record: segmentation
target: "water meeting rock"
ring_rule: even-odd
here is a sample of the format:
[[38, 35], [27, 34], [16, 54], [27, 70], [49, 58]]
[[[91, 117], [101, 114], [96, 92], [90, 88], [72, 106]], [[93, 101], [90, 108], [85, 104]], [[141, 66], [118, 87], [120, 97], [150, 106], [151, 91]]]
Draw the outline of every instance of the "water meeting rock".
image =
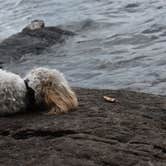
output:
[[[6, 117], [0, 117], [0, 165], [5, 166], [19, 166], [17, 165], [32, 166], [93, 166], [166, 166], [166, 98], [149, 94], [119, 90], [115, 91], [111, 90], [101, 90], [76, 88], [75, 90], [79, 100], [79, 105], [78, 109], [72, 112], [60, 115], [50, 116], [44, 114], [37, 109], [35, 113], [30, 110], [26, 112]], [[20, 32], [3, 41], [0, 45], [0, 50], [1, 64], [5, 63], [7, 64], [12, 60], [17, 59], [26, 54], [30, 53], [36, 56], [49, 47], [55, 44], [65, 41], [66, 37], [73, 35], [73, 33], [68, 31], [63, 30], [56, 27], [45, 27], [42, 21], [36, 21], [27, 26]], [[107, 102], [102, 96], [110, 96], [118, 101], [116, 102]]]

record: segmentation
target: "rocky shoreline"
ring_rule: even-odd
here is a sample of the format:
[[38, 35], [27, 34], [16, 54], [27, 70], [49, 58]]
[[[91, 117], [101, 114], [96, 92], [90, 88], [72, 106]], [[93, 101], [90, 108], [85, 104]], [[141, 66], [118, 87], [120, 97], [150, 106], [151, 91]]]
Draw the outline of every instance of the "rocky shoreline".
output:
[[[166, 98], [161, 96], [157, 96], [149, 94], [119, 90], [115, 91], [111, 90], [100, 90], [92, 89], [74, 88], [79, 99], [79, 109], [65, 114], [54, 116], [49, 116], [42, 113], [44, 112], [33, 112], [29, 111], [24, 113], [6, 117], [0, 117], [0, 165], [5, 166], [9, 165], [14, 166], [22, 165], [27, 166], [97, 166], [166, 166]], [[31, 31], [25, 29], [21, 32], [3, 41], [0, 45], [0, 50], [1, 64], [6, 63], [11, 59], [16, 59], [27, 53], [31, 53], [40, 54], [41, 51], [54, 44], [59, 43], [65, 40], [65, 36], [73, 35], [71, 32], [62, 30], [56, 27], [43, 27], [42, 29], [38, 29]], [[118, 101], [112, 103], [104, 100], [102, 96], [109, 96], [113, 97]]]
[[[33, 113], [31, 112], [8, 117], [0, 117], [0, 165], [6, 166], [9, 165], [15, 166], [22, 165], [28, 166], [29, 165], [51, 166], [55, 165], [78, 166], [104, 166], [108, 165], [115, 166], [152, 166], [164, 166], [166, 163], [166, 98], [148, 94], [132, 92], [122, 90], [116, 91], [106, 90], [84, 89], [77, 88], [75, 89], [79, 99], [79, 108], [72, 112], [56, 116], [47, 116], [40, 112]], [[111, 103], [104, 101], [103, 96], [105, 95], [114, 97], [119, 101], [115, 103]]]

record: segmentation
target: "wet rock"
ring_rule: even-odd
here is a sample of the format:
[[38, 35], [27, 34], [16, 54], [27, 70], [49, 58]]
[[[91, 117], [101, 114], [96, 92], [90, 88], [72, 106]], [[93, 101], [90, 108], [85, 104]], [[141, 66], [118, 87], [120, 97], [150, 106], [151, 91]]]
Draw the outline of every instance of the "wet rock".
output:
[[[146, 94], [142, 93], [130, 92], [122, 90], [117, 91], [105, 90], [98, 90], [80, 89], [76, 89], [80, 104], [78, 110], [57, 116], [48, 116], [38, 112], [27, 112], [23, 114], [17, 114], [13, 116], [5, 117], [0, 117], [0, 165], [6, 166], [9, 165], [16, 166], [20, 165], [29, 166], [52, 166], [56, 165], [63, 166], [109, 166], [166, 166], [166, 99], [163, 97]], [[103, 98], [103, 96], [110, 96], [117, 99], [118, 102], [112, 103], [106, 102]]]
[[34, 20], [28, 25], [20, 32], [6, 39], [0, 43], [0, 53], [1, 63], [8, 63], [11, 61], [19, 59], [24, 55], [29, 53], [34, 54], [39, 54], [44, 50], [49, 47], [55, 44], [62, 43], [63, 43], [68, 36], [70, 36], [75, 35], [71, 32], [66, 30], [63, 30], [57, 27], [45, 27], [44, 21], [40, 20]]
[[140, 4], [138, 3], [130, 3], [126, 5], [125, 8], [134, 8], [139, 7]]

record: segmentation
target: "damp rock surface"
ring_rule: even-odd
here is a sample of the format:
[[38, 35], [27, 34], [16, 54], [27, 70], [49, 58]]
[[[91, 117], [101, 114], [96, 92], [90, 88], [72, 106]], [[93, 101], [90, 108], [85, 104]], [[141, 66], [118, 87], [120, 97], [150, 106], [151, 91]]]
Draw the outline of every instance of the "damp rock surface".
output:
[[[53, 166], [57, 165], [62, 166], [143, 166], [166, 166], [166, 98], [148, 94], [132, 92], [121, 90], [116, 91], [108, 90], [101, 90], [76, 88], [75, 90], [79, 99], [79, 108], [76, 110], [65, 114], [54, 116], [48, 116], [39, 111], [33, 112], [26, 112], [22, 114], [18, 114], [7, 117], [0, 117], [0, 166], [6, 166], [10, 165], [15, 166]], [[113, 103], [108, 102], [103, 99], [103, 96], [108, 96], [116, 98], [117, 102]]]

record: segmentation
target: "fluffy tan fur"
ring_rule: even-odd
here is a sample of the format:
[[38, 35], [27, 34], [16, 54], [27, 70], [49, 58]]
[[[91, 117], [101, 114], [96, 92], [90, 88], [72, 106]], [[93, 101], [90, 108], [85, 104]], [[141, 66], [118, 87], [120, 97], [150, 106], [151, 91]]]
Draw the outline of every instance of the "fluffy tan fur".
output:
[[64, 112], [64, 113], [69, 111], [70, 110], [75, 109], [78, 105], [77, 99], [75, 94], [72, 90], [68, 89], [65, 89], [67, 88], [63, 86], [59, 87], [55, 87], [48, 83], [48, 85], [45, 84], [42, 88], [41, 95], [44, 99], [44, 103], [47, 105], [50, 110], [50, 113], [54, 113], [52, 112], [59, 113]]
[[36, 98], [39, 105], [42, 103], [44, 104], [49, 111], [48, 114], [54, 114], [65, 113], [76, 108], [78, 105], [78, 103], [76, 95], [72, 90], [68, 84], [62, 73], [56, 70], [54, 70], [43, 68], [37, 68], [30, 72], [26, 78], [27, 79], [29, 80], [29, 85], [36, 93]]

